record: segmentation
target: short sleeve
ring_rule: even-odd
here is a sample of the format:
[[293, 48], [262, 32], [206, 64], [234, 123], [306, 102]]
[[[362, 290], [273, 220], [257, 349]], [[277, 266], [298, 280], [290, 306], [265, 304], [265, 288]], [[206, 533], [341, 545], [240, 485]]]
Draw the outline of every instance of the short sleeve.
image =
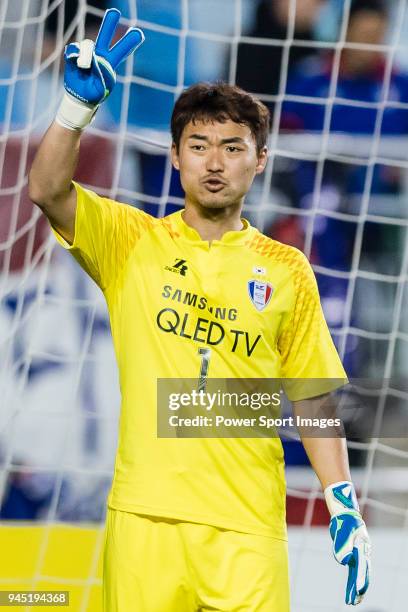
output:
[[143, 232], [147, 230], [154, 222], [154, 218], [132, 206], [101, 197], [95, 193], [82, 187], [78, 184], [74, 183], [77, 194], [77, 204], [75, 220], [75, 234], [72, 246], [52, 227], [52, 231], [60, 245], [69, 250], [81, 266], [104, 291], [121, 272], [130, 254]]
[[[292, 271], [294, 297], [293, 306], [287, 317], [286, 323], [278, 339], [278, 346], [281, 357], [281, 374], [283, 379], [291, 379], [292, 383], [285, 388], [289, 399], [294, 400], [317, 396], [330, 391], [347, 383], [347, 377], [329, 331], [322, 309], [316, 280], [312, 269], [306, 257], [298, 250], [296, 258], [296, 264]], [[298, 384], [299, 379], [308, 379], [308, 383]]]

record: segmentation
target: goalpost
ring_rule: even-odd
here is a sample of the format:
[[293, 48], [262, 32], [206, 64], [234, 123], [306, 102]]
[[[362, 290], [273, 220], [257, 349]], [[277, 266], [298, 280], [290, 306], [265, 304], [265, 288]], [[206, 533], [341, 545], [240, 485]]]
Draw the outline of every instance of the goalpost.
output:
[[[101, 293], [50, 236], [46, 221], [26, 196], [28, 169], [42, 134], [53, 118], [62, 94], [62, 55], [66, 42], [84, 37], [86, 16], [91, 29], [104, 12], [85, 0], [4, 0], [0, 4], [0, 507], [4, 508], [0, 526], [0, 590], [70, 590], [72, 610], [99, 610], [105, 500], [112, 474], [120, 397], [107, 313]], [[406, 378], [408, 371], [408, 273], [407, 134], [382, 135], [382, 121], [389, 108], [408, 109], [408, 104], [390, 102], [393, 69], [408, 51], [403, 41], [408, 21], [407, 0], [393, 0], [391, 28], [386, 44], [379, 47], [386, 57], [379, 99], [369, 107], [377, 109], [373, 135], [335, 134], [331, 127], [334, 106], [341, 101], [346, 110], [367, 103], [337, 98], [341, 56], [345, 43], [351, 0], [338, 1], [341, 16], [337, 40], [298, 41], [295, 37], [296, 0], [290, 0], [286, 40], [262, 39], [262, 44], [283, 48], [278, 93], [260, 97], [274, 106], [267, 171], [256, 181], [245, 206], [245, 215], [260, 229], [283, 241], [291, 240], [310, 257], [320, 285], [324, 310], [340, 353], [353, 375], [377, 382], [370, 398], [376, 424], [392, 419], [395, 433], [386, 438], [349, 440], [353, 476], [373, 541], [375, 578], [362, 611], [399, 612], [403, 609], [404, 577], [408, 569], [408, 421]], [[223, 78], [235, 84], [240, 43], [260, 44], [247, 34], [256, 0], [116, 0], [107, 4], [122, 9], [124, 27], [136, 22], [146, 32], [146, 45], [121, 68], [115, 89], [83, 136], [77, 180], [98, 193], [138, 206], [159, 217], [183, 205], [182, 194], [170, 166], [168, 121], [172, 105], [185, 86], [196, 80]], [[322, 494], [309, 467], [287, 467], [289, 531], [294, 612], [338, 611], [347, 609], [342, 603], [346, 577], [332, 561]], [[334, 53], [322, 133], [295, 133], [280, 128], [284, 103], [299, 99], [287, 94], [290, 52], [297, 44]], [[352, 244], [344, 267], [316, 257], [316, 242], [333, 220], [338, 222]], [[360, 193], [348, 194], [328, 191], [325, 176], [329, 165], [336, 169], [363, 168], [365, 175]], [[314, 164], [312, 191], [297, 206], [290, 195], [301, 163]], [[397, 193], [378, 193], [373, 182], [379, 165], [401, 182]], [[77, 4], [70, 23], [63, 25], [64, 12], [67, 5]], [[16, 521], [16, 507], [26, 521]], [[50, 14], [55, 16], [53, 30], [49, 25]], [[38, 521], [27, 520], [30, 514], [41, 517]]]

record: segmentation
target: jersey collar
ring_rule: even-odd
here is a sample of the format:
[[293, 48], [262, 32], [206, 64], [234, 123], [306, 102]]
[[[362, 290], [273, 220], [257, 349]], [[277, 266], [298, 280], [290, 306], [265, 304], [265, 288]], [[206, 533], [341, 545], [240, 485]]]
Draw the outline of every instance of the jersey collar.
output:
[[[183, 210], [180, 210], [168, 216], [167, 220], [170, 224], [173, 230], [182, 238], [189, 242], [204, 245], [208, 245], [210, 242], [202, 240], [198, 232], [184, 221], [182, 216]], [[226, 245], [241, 245], [246, 243], [255, 229], [250, 224], [248, 220], [241, 218], [244, 227], [240, 230], [234, 230], [228, 231], [222, 236], [221, 240], [214, 240], [210, 243], [213, 245], [217, 244]]]

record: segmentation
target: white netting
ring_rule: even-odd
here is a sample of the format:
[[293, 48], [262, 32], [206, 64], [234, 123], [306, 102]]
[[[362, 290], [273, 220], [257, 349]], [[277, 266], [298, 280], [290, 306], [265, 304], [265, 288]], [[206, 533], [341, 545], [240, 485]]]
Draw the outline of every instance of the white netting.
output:
[[[134, 204], [159, 217], [172, 211], [184, 201], [170, 164], [168, 122], [173, 103], [184, 86], [196, 81], [223, 78], [235, 84], [243, 45], [281, 48], [280, 77], [274, 92], [262, 91], [261, 99], [274, 107], [269, 166], [250, 192], [244, 211], [256, 226], [282, 240], [291, 240], [311, 257], [321, 288], [323, 306], [340, 352], [351, 374], [382, 381], [372, 403], [378, 422], [392, 410], [401, 438], [349, 442], [356, 485], [380, 552], [375, 559], [376, 575], [371, 598], [360, 609], [382, 612], [401, 611], [404, 572], [408, 569], [407, 435], [407, 390], [404, 382], [408, 368], [408, 299], [407, 128], [383, 130], [391, 112], [408, 114], [408, 97], [396, 95], [395, 70], [408, 61], [406, 0], [390, 1], [391, 21], [386, 45], [345, 44], [351, 0], [330, 1], [322, 25], [326, 25], [330, 15], [341, 16], [335, 36], [298, 41], [295, 30], [296, 0], [290, 0], [286, 38], [255, 38], [251, 33], [255, 19], [256, 0], [123, 0], [107, 4], [122, 9], [124, 27], [136, 21], [146, 32], [146, 45], [120, 71], [117, 86], [83, 139], [78, 180], [99, 193]], [[53, 117], [61, 95], [61, 59], [65, 43], [84, 36], [86, 15], [90, 35], [103, 14], [102, 3], [64, 0], [3, 0], [0, 4], [0, 496], [4, 518], [12, 518], [11, 490], [19, 491], [46, 524], [30, 581], [33, 588], [45, 581], [72, 584], [64, 575], [50, 575], [44, 567], [52, 525], [61, 521], [103, 523], [105, 501], [114, 458], [119, 401], [118, 384], [106, 310], [100, 293], [68, 255], [57, 248], [40, 213], [27, 198], [27, 170], [42, 133]], [[292, 528], [293, 610], [305, 612], [342, 610], [343, 574], [328, 560], [329, 543], [314, 524], [322, 496], [309, 468], [288, 468], [289, 502], [297, 526]], [[382, 52], [384, 61], [376, 99], [351, 99], [338, 88], [342, 73], [342, 50], [346, 48]], [[298, 47], [332, 52], [327, 92], [319, 96], [290, 92], [291, 52]], [[285, 104], [324, 105], [322, 130], [298, 134], [284, 124]], [[376, 112], [371, 133], [338, 132], [333, 119], [339, 104], [347, 114], [359, 109]], [[102, 540], [97, 538], [87, 575], [76, 582], [84, 588], [79, 609], [87, 610], [92, 585], [100, 583], [96, 568]], [[353, 171], [359, 186], [354, 189], [343, 185]], [[20, 576], [0, 576], [0, 584], [18, 582]], [[74, 12], [64, 24], [64, 10], [74, 5]], [[343, 247], [346, 252], [341, 259], [331, 256]], [[301, 188], [309, 181], [309, 193]]]

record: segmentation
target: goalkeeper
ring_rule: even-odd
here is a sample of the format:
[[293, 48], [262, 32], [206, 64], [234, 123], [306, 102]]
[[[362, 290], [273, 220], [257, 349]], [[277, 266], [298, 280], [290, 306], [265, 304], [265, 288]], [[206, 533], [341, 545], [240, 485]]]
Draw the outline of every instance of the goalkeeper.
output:
[[[175, 104], [171, 122], [173, 142], [171, 152], [174, 167], [179, 170], [185, 194], [185, 209], [158, 220], [135, 208], [103, 198], [73, 182], [81, 134], [114, 87], [117, 66], [143, 42], [143, 33], [132, 27], [114, 46], [110, 44], [121, 14], [113, 8], [106, 12], [95, 44], [88, 40], [68, 45], [65, 54], [65, 93], [57, 116], [44, 137], [31, 168], [29, 180], [30, 197], [46, 215], [60, 244], [69, 251], [103, 291], [108, 307], [120, 379], [122, 399], [119, 438], [112, 488], [108, 498], [103, 595], [106, 612], [184, 612], [197, 610], [279, 612], [289, 611], [289, 591], [283, 450], [279, 438], [217, 438], [177, 439], [157, 437], [156, 392], [158, 378], [237, 378], [346, 379], [322, 313], [315, 279], [308, 261], [301, 252], [262, 235], [240, 216], [243, 203], [255, 175], [262, 173], [267, 161], [268, 111], [260, 101], [236, 87], [223, 84], [197, 84], [184, 91]], [[355, 605], [361, 601], [369, 583], [369, 542], [351, 481], [344, 438], [304, 438], [304, 446], [323, 487], [331, 517], [330, 528], [335, 558], [348, 569], [346, 603]], [[297, 413], [306, 405], [318, 406], [325, 398], [293, 396]]]

